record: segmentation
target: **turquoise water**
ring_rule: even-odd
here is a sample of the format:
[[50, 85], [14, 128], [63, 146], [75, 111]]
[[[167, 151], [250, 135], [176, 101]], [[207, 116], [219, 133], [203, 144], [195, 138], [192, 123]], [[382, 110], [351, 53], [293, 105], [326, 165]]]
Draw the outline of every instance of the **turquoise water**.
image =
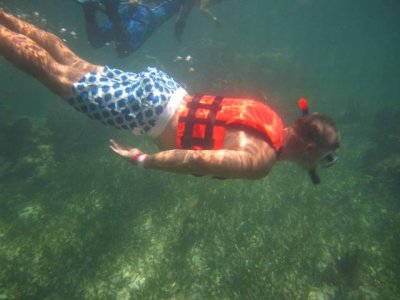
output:
[[[400, 64], [400, 3], [396, 0], [335, 1], [313, 0], [226, 0], [212, 9], [224, 25], [216, 29], [197, 12], [192, 13], [181, 44], [173, 39], [173, 20], [163, 25], [139, 51], [124, 59], [117, 59], [112, 45], [101, 49], [91, 49], [86, 40], [82, 13], [77, 5], [67, 0], [0, 0], [0, 6], [62, 37], [74, 51], [91, 62], [138, 72], [148, 65], [156, 66], [172, 75], [190, 91], [261, 98], [271, 103], [290, 125], [299, 113], [295, 103], [300, 96], [308, 97], [312, 109], [328, 114], [336, 120], [341, 132], [340, 162], [330, 169], [321, 170], [322, 184], [314, 187], [303, 172], [287, 162], [277, 165], [268, 177], [257, 181], [233, 180], [221, 181], [133, 168], [110, 152], [107, 140], [112, 137], [148, 152], [158, 151], [151, 141], [103, 126], [74, 111], [34, 80], [0, 58], [0, 299], [386, 299], [399, 299], [400, 234], [400, 133], [398, 123], [400, 112], [399, 92]], [[173, 61], [178, 56], [193, 56], [193, 63]]]

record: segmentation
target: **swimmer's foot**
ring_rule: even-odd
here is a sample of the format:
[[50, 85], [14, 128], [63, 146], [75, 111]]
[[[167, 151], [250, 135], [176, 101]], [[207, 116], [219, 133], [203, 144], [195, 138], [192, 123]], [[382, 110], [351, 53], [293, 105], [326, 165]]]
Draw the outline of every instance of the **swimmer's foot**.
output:
[[21, 20], [5, 12], [3, 11], [5, 10], [0, 10], [0, 24], [4, 26], [10, 30], [15, 32], [24, 34], [27, 30], [27, 28], [31, 29], [33, 25], [28, 24]]

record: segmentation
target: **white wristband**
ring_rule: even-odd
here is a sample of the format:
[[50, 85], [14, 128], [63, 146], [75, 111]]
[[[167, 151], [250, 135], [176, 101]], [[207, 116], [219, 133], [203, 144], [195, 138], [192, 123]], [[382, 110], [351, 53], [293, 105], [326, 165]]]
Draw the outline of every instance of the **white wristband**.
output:
[[142, 168], [144, 168], [144, 162], [147, 156], [146, 154], [142, 154], [138, 157], [137, 162], [138, 166]]
[[144, 162], [147, 156], [148, 155], [141, 153], [143, 154], [137, 154], [132, 156], [131, 159], [131, 163], [134, 165], [136, 165], [142, 168], [144, 167]]

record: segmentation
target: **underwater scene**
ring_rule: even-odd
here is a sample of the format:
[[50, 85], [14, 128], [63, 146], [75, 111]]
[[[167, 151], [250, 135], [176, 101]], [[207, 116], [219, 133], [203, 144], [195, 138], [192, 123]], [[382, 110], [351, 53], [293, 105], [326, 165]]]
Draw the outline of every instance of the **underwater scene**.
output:
[[232, 179], [224, 180], [143, 169], [126, 162], [113, 153], [109, 146], [110, 137], [150, 154], [159, 150], [150, 138], [134, 136], [127, 130], [119, 130], [94, 121], [62, 101], [39, 82], [0, 56], [0, 299], [170, 299], [183, 300], [234, 299], [377, 300], [400, 299], [400, 0], [227, 0], [217, 1], [208, 10], [219, 20], [216, 27], [195, 5], [189, 15], [180, 41], [173, 35], [179, 12], [174, 13], [158, 27], [138, 49], [123, 57], [117, 56], [115, 43], [111, 41], [100, 48], [92, 47], [88, 40], [81, 1], [65, 0], [0, 0], [0, 9], [57, 35], [79, 56], [90, 62], [132, 72], [140, 72], [150, 65], [170, 75], [189, 92], [258, 99], [269, 103], [289, 126], [302, 114], [296, 103], [301, 96], [307, 98], [311, 112], [324, 113], [335, 119], [341, 138], [337, 164], [328, 169], [319, 169], [321, 184], [313, 185], [305, 171], [289, 162], [278, 163], [267, 177], [256, 180]]

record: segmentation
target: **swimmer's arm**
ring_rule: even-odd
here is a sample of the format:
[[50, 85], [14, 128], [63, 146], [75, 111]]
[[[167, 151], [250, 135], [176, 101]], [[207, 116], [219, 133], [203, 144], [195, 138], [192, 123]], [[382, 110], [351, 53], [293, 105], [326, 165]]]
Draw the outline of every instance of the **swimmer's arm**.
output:
[[204, 16], [205, 16], [211, 21], [218, 26], [222, 25], [221, 24], [217, 17], [213, 15], [211, 11], [209, 9], [209, 1], [205, 1], [203, 0], [200, 2], [199, 9]]
[[144, 168], [161, 170], [170, 172], [203, 175], [207, 175], [226, 178], [236, 178], [257, 179], [266, 176], [269, 172], [276, 159], [276, 155], [273, 149], [260, 155], [254, 155], [246, 151], [228, 150], [177, 150], [179, 149], [159, 152], [154, 154], [147, 155], [143, 163]]

